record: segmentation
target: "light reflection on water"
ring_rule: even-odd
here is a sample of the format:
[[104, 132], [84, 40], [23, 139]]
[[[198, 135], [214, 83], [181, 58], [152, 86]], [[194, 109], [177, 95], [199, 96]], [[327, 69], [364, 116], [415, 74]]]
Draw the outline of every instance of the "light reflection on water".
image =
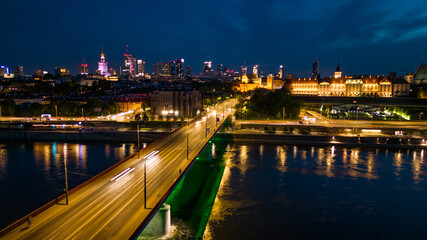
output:
[[292, 146], [268, 144], [260, 145], [241, 143], [236, 143], [226, 151], [223, 157], [226, 166], [222, 180], [203, 239], [281, 239], [285, 236], [290, 239], [310, 239], [314, 238], [345, 239], [426, 238], [427, 234], [423, 229], [427, 222], [424, 218], [427, 214], [427, 204], [424, 204], [427, 194], [425, 155], [424, 150], [416, 150], [345, 148], [333, 146], [321, 147]]

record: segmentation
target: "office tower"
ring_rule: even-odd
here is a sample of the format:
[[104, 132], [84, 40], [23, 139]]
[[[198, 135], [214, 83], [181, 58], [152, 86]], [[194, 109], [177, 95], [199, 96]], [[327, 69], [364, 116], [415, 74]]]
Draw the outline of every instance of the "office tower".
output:
[[242, 75], [246, 75], [247, 73], [247, 66], [243, 65], [244, 66], [241, 66]]
[[157, 62], [154, 64], [153, 65], [154, 75], [158, 75], [156, 76], [160, 75], [162, 67], [161, 63]]
[[170, 77], [171, 75], [171, 67], [169, 62], [165, 63], [161, 63], [161, 71], [160, 75], [164, 77]]
[[187, 66], [186, 69], [186, 75], [187, 77], [191, 77], [192, 75], [192, 71], [191, 66]]
[[24, 73], [23, 66], [16, 66], [15, 69], [15, 76], [24, 76]]
[[283, 79], [284, 75], [284, 67], [285, 66], [281, 65], [279, 67], [278, 73], [278, 77], [279, 79]]
[[170, 74], [170, 76], [175, 76], [176, 74], [176, 68], [175, 70], [176, 66], [176, 62], [172, 60], [172, 61], [169, 62]]
[[[130, 76], [134, 77], [136, 74], [136, 59], [132, 57], [132, 55], [127, 52], [127, 53], [124, 54], [124, 67], [122, 67], [122, 71], [121, 71], [123, 76]], [[124, 72], [127, 75], [123, 75]]]
[[217, 70], [218, 72], [222, 72], [223, 70], [223, 64], [219, 64]]
[[205, 60], [204, 65], [203, 71], [206, 72], [210, 72], [211, 70], [212, 65], [212, 61], [206, 61]]
[[314, 62], [313, 60], [312, 71], [312, 79], [316, 79], [319, 78], [319, 64], [317, 60], [315, 60]]
[[259, 67], [257, 64], [253, 66], [253, 68], [252, 72], [254, 75], [258, 75], [258, 67]]
[[108, 62], [106, 62], [104, 52], [103, 54], [103, 50], [102, 49], [101, 58], [100, 56], [100, 61], [98, 63], [98, 68], [97, 70], [98, 74], [105, 76], [108, 76]]
[[88, 64], [81, 64], [79, 65], [79, 69], [78, 71], [80, 75], [88, 75]]
[[184, 76], [184, 59], [176, 59], [176, 75], [180, 77]]
[[137, 76], [140, 76], [141, 77], [145, 75], [145, 61], [138, 59], [137, 62]]
[[334, 74], [334, 78], [341, 78], [342, 76], [341, 68], [340, 67], [339, 60], [338, 62], [338, 66], [337, 64], [336, 70]]

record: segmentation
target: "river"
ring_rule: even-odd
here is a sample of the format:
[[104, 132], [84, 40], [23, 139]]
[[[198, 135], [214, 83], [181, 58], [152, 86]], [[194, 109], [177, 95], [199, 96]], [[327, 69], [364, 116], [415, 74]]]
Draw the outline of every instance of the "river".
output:
[[224, 155], [225, 167], [222, 179], [204, 235], [204, 239], [427, 239], [425, 228], [427, 221], [427, 200], [426, 163], [425, 150], [340, 148], [333, 146], [321, 147], [262, 144], [233, 143], [229, 145]]

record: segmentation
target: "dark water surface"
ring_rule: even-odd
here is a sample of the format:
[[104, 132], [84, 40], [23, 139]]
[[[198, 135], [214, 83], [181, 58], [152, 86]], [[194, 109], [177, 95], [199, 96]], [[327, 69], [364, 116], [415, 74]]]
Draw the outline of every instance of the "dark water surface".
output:
[[52, 142], [33, 142], [29, 143], [0, 143], [0, 229], [40, 207], [63, 193], [64, 185], [64, 158], [67, 162], [69, 187], [70, 189], [87, 180], [91, 177], [106, 169], [120, 160], [133, 153], [136, 147], [134, 144], [110, 144], [102, 143], [98, 144], [94, 143], [86, 144]]
[[256, 144], [236, 143], [229, 145], [228, 150], [224, 155], [225, 167], [224, 173], [204, 235], [205, 239], [427, 239], [427, 207], [426, 154], [425, 150], [380, 149], [297, 146], [269, 144], [260, 145]]

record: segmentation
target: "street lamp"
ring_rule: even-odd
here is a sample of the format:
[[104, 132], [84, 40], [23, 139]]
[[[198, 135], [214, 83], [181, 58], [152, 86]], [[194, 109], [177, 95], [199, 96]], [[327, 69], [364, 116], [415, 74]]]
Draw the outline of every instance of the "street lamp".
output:
[[57, 105], [55, 103], [54, 107], [55, 106], [56, 117], [58, 117]]
[[423, 114], [423, 113], [422, 111], [419, 115], [419, 121], [421, 121], [421, 118]]
[[138, 160], [140, 157], [140, 143], [139, 128], [139, 121], [137, 124], [137, 146], [138, 156]]
[[357, 107], [356, 121], [358, 121], [358, 115], [359, 107]]
[[187, 137], [187, 160], [189, 160], [189, 106], [187, 106], [187, 135], [186, 133]]

